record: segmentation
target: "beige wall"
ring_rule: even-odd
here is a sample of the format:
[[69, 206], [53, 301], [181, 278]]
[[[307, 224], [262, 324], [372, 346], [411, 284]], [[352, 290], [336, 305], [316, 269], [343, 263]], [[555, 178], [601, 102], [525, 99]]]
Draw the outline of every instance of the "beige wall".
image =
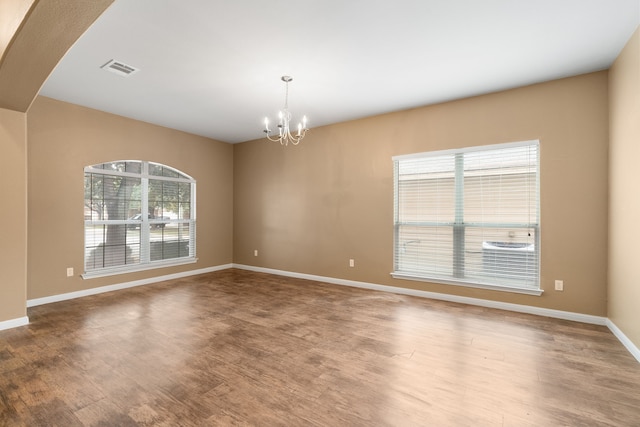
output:
[[26, 315], [26, 269], [27, 265], [26, 250], [27, 221], [26, 170], [26, 114], [18, 112], [0, 109], [0, 198], [1, 202], [0, 215], [0, 223], [3, 227], [2, 236], [0, 240], [0, 322], [20, 318]]
[[[29, 205], [28, 226], [28, 299], [37, 298], [173, 273], [222, 265], [232, 263], [233, 185], [233, 147], [228, 144], [42, 97], [38, 97], [28, 112], [28, 201]], [[88, 165], [123, 159], [154, 161], [174, 167], [195, 178], [197, 182], [197, 263], [175, 267], [101, 278], [83, 280], [79, 275], [83, 270], [83, 233], [84, 207], [83, 168]], [[66, 267], [74, 267], [75, 277], [66, 277]]]
[[636, 346], [640, 348], [640, 270], [638, 270], [640, 233], [638, 225], [640, 217], [640, 30], [638, 28], [610, 70], [610, 210], [609, 230], [610, 234], [609, 247], [609, 295], [608, 316]]
[[[234, 262], [261, 267], [529, 305], [601, 316], [606, 316], [608, 137], [608, 73], [604, 71], [443, 104], [312, 129], [300, 146], [285, 148], [262, 139], [234, 146]], [[539, 139], [541, 148], [541, 277], [544, 294], [540, 297], [395, 279], [389, 277], [393, 267], [393, 195], [392, 156], [425, 151], [526, 140]], [[565, 292], [553, 291], [553, 279], [564, 279]], [[355, 268], [348, 268], [348, 258], [355, 259]], [[253, 256], [254, 248], [260, 252], [258, 257]]]

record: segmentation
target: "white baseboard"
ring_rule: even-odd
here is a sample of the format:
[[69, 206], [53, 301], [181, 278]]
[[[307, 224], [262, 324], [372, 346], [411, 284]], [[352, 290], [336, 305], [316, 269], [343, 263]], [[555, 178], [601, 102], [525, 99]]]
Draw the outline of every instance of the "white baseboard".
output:
[[267, 273], [290, 277], [319, 281], [334, 284], [368, 289], [446, 301], [499, 309], [567, 320], [599, 325], [607, 325], [607, 318], [603, 317], [551, 309], [480, 299], [411, 289], [342, 279], [298, 273], [238, 264], [233, 264], [234, 268]]
[[26, 316], [18, 318], [0, 322], [0, 330], [4, 330], [27, 325], [29, 324], [29, 318]]
[[635, 358], [640, 363], [640, 349], [608, 318], [606, 325], [611, 331]]
[[191, 270], [183, 272], [160, 276], [134, 281], [117, 284], [94, 288], [46, 297], [27, 300], [27, 307], [30, 307], [67, 300], [108, 292], [164, 281], [213, 272], [222, 270], [232, 268], [232, 264], [222, 265], [195, 270]]

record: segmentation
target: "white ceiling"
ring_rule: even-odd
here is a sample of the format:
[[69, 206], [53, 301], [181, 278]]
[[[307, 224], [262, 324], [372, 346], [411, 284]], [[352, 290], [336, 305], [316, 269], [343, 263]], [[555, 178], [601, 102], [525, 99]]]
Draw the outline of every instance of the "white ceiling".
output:
[[[604, 69], [613, 62], [640, 22], [640, 0], [205, 0], [117, 0], [64, 56], [39, 93], [45, 96], [232, 143], [261, 138], [264, 116], [274, 119], [284, 102], [285, 85], [279, 77], [291, 74], [289, 105], [296, 122], [306, 113], [311, 128], [382, 113], [406, 109]], [[112, 58], [141, 70], [126, 78], [99, 68]]]

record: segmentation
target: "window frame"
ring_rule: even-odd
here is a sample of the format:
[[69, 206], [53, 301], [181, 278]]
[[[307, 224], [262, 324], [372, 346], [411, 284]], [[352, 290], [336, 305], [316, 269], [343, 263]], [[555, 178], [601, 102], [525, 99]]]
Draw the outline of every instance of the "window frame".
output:
[[[392, 158], [394, 165], [394, 252], [392, 277], [402, 279], [494, 290], [540, 296], [544, 292], [541, 288], [540, 275], [540, 159], [540, 147], [539, 140], [526, 141], [470, 147], [465, 148], [427, 152], [396, 156]], [[451, 259], [451, 275], [449, 276], [411, 271], [403, 271], [399, 269], [399, 261], [401, 256], [400, 227], [408, 225], [399, 220], [401, 202], [399, 198], [399, 163], [405, 160], [413, 160], [442, 157], [455, 155], [454, 169], [445, 171], [455, 175], [454, 183], [455, 219], [450, 222], [425, 222], [415, 226], [419, 227], [437, 226], [451, 228], [453, 252]], [[460, 186], [464, 172], [463, 156], [468, 153], [477, 153], [485, 151], [504, 149], [535, 146], [536, 150], [535, 177], [535, 221], [524, 224], [506, 222], [502, 223], [496, 222], [477, 223], [464, 221], [464, 188]], [[464, 235], [467, 229], [474, 228], [500, 227], [509, 228], [516, 227], [533, 229], [534, 237], [533, 247], [536, 268], [535, 275], [535, 287], [479, 280], [475, 278], [457, 277], [458, 272], [465, 270], [457, 267], [465, 259], [464, 249]], [[463, 239], [461, 245], [459, 239]]]
[[[86, 186], [86, 173], [140, 179], [141, 196], [140, 205], [140, 220], [135, 219], [117, 220], [102, 219], [100, 220], [84, 219], [84, 250], [82, 279], [88, 279], [135, 272], [194, 263], [198, 261], [196, 254], [196, 181], [189, 175], [173, 167], [155, 162], [140, 160], [114, 160], [84, 167], [83, 177]], [[99, 226], [102, 225], [132, 225], [140, 227], [140, 260], [136, 263], [98, 268], [87, 270], [87, 226]], [[141, 212], [149, 212], [149, 180], [155, 180], [190, 184], [189, 205], [189, 219], [151, 219]], [[151, 260], [151, 235], [150, 231], [152, 224], [189, 224], [189, 233], [188, 256], [155, 260]], [[95, 166], [113, 163], [127, 163], [125, 162], [140, 163], [140, 172], [131, 172], [102, 169]], [[152, 175], [149, 171], [149, 165], [156, 165], [176, 173], [179, 177]]]

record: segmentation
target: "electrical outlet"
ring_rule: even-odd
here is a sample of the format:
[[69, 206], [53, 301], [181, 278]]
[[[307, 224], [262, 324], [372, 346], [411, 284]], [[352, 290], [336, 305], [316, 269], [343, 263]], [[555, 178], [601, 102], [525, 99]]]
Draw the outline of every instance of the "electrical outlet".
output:
[[355, 262], [354, 259], [350, 259], [349, 262], [349, 267], [353, 267], [355, 266]]
[[563, 291], [563, 280], [555, 280], [555, 290], [558, 291]]
[[70, 267], [66, 269], [67, 278], [68, 277], [72, 277], [74, 275], [74, 271], [73, 267]]
[[258, 255], [258, 251], [256, 248], [254, 251], [254, 256], [257, 257]]

